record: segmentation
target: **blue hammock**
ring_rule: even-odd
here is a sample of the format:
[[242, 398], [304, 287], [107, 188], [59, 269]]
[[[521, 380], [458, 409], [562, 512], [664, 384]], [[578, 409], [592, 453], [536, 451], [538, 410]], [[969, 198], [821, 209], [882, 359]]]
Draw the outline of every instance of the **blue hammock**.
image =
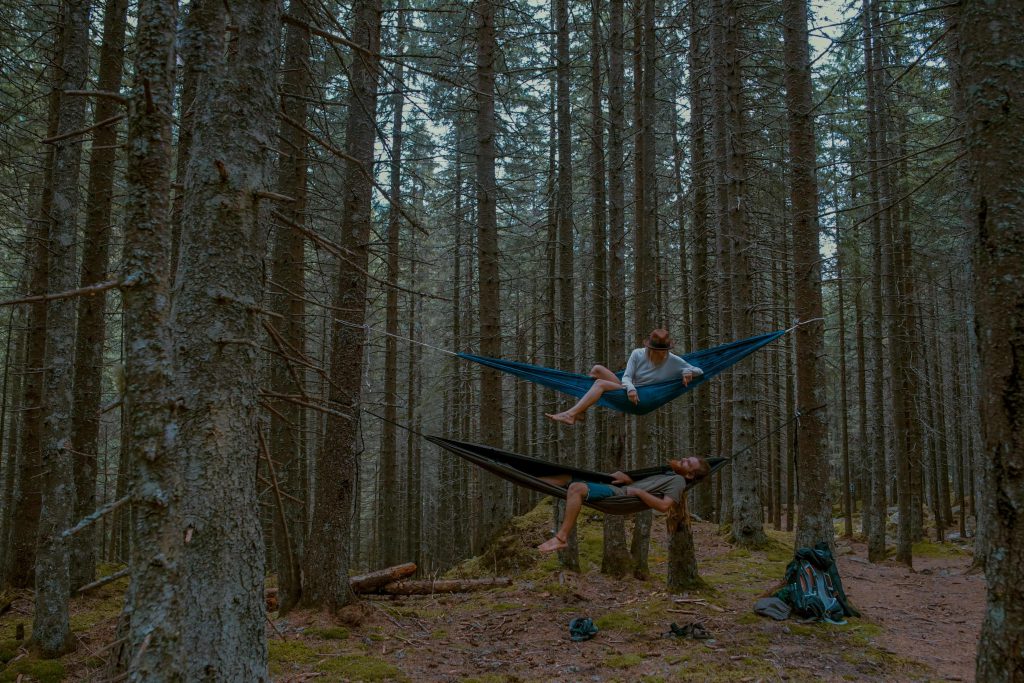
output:
[[[683, 355], [685, 360], [703, 370], [704, 374], [684, 386], [680, 379], [637, 387], [639, 402], [635, 406], [629, 399], [625, 390], [617, 390], [604, 393], [597, 404], [622, 412], [638, 415], [644, 415], [713, 378], [750, 354], [786, 334], [787, 330], [779, 330]], [[595, 380], [587, 375], [556, 370], [529, 364], [463, 353], [458, 353], [460, 357], [503, 372], [509, 373], [566, 394], [579, 398], [587, 392]], [[622, 371], [615, 374], [621, 379]]]

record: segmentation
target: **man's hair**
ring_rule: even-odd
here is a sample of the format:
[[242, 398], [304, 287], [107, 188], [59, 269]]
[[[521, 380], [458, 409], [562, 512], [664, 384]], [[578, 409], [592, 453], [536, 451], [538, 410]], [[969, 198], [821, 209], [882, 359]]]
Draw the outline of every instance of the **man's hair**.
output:
[[711, 468], [707, 458], [698, 457], [698, 470], [690, 480], [695, 483], [701, 481], [711, 474]]

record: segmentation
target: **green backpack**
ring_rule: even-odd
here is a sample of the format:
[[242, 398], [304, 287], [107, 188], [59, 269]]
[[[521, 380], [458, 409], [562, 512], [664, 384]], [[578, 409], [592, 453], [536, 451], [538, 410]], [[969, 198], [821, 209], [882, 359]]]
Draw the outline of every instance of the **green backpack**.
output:
[[775, 596], [790, 605], [799, 617], [841, 622], [845, 616], [861, 616], [849, 603], [845, 594], [833, 556], [825, 543], [820, 543], [813, 548], [801, 548], [796, 551], [794, 558], [787, 567], [783, 588], [776, 592]]

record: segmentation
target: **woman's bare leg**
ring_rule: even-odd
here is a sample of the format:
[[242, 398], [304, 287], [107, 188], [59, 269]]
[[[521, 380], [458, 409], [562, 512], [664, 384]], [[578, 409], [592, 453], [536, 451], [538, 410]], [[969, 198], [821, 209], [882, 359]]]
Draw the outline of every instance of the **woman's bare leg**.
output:
[[554, 414], [545, 414], [550, 419], [571, 426], [578, 420], [582, 420], [586, 410], [599, 400], [604, 392], [621, 389], [622, 385], [616, 375], [603, 365], [596, 365], [591, 369], [590, 376], [595, 378], [595, 382], [579, 401], [571, 408], [566, 411]]

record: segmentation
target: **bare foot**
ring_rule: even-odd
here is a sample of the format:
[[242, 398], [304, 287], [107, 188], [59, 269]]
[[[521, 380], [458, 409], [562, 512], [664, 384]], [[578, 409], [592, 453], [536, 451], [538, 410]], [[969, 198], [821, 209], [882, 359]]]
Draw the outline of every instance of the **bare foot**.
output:
[[567, 544], [566, 540], [561, 539], [557, 534], [554, 537], [543, 543], [537, 546], [537, 548], [540, 552], [547, 553], [554, 552], [566, 548]]
[[562, 413], [550, 414], [544, 414], [549, 419], [570, 426], [575, 425], [576, 417], [566, 412], [560, 412]]

